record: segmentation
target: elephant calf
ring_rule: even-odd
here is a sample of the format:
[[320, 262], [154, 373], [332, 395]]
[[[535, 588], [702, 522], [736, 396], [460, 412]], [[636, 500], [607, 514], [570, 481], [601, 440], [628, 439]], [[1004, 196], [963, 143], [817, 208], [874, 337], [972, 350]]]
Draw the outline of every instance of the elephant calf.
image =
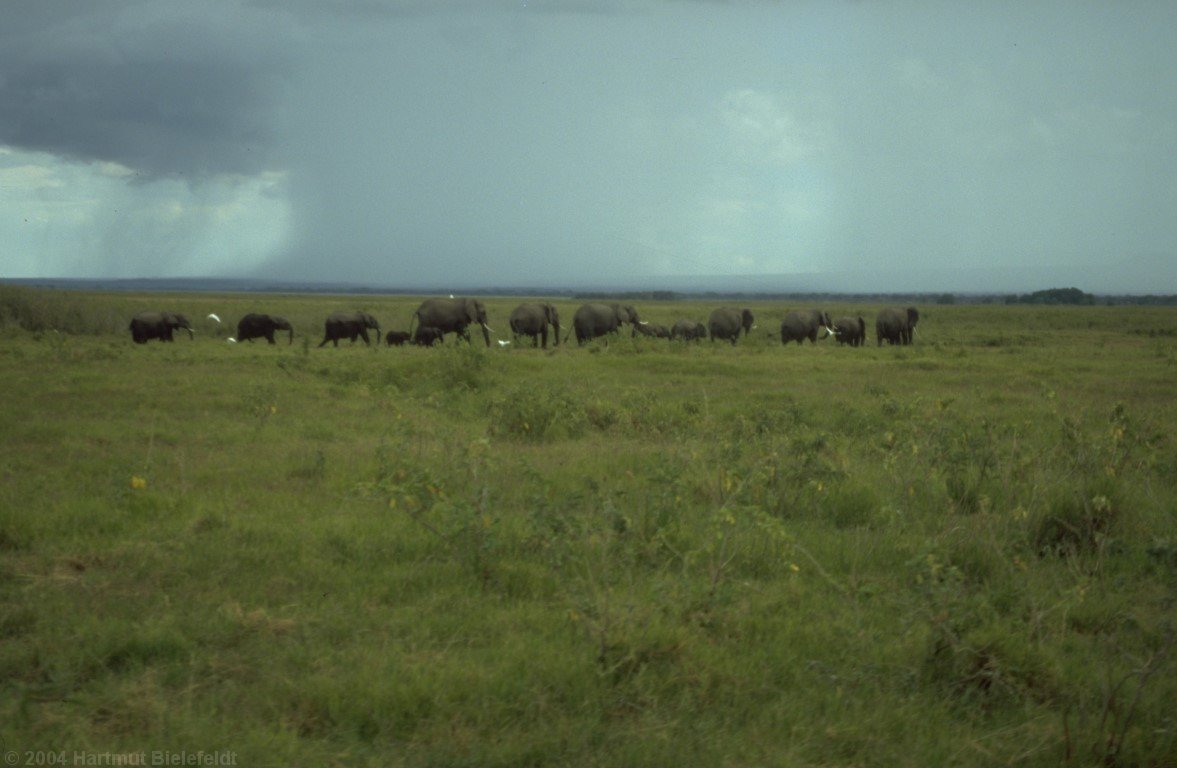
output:
[[187, 330], [191, 338], [194, 338], [194, 330], [186, 317], [182, 314], [167, 312], [140, 312], [135, 315], [130, 322], [129, 327], [134, 343], [144, 344], [151, 339], [158, 339], [164, 342], [173, 342], [173, 332], [177, 329]]
[[655, 338], [659, 338], [670, 339], [670, 331], [664, 325], [656, 323], [638, 323], [633, 326], [633, 331], [631, 335], [635, 337], [639, 335]]
[[700, 323], [683, 318], [676, 322], [672, 327], [670, 336], [671, 340], [680, 339], [687, 341], [695, 341], [706, 338], [708, 332], [706, 326]]
[[402, 346], [410, 341], [411, 337], [408, 332], [400, 331], [388, 331], [385, 335], [385, 341], [388, 346]]
[[866, 327], [864, 319], [860, 316], [856, 318], [852, 317], [842, 317], [835, 321], [832, 327], [839, 345], [848, 344], [853, 347], [864, 345]]
[[284, 330], [289, 332], [288, 344], [292, 344], [293, 336], [293, 329], [289, 321], [282, 317], [256, 313], [249, 313], [241, 318], [238, 324], [236, 340], [241, 341], [251, 341], [255, 338], [265, 338], [269, 344], [275, 344], [275, 330]]
[[419, 326], [416, 331], [412, 341], [414, 345], [430, 347], [437, 343], [443, 343], [444, 339], [444, 334], [442, 330], [438, 328], [430, 326]]
[[362, 338], [366, 346], [370, 344], [368, 329], [374, 329], [376, 334], [376, 345], [380, 343], [381, 333], [379, 323], [373, 316], [365, 312], [351, 312], [337, 311], [329, 315], [325, 322], [325, 331], [324, 340], [317, 346], [322, 347], [330, 341], [337, 347], [339, 339], [348, 337], [353, 344], [357, 337]]

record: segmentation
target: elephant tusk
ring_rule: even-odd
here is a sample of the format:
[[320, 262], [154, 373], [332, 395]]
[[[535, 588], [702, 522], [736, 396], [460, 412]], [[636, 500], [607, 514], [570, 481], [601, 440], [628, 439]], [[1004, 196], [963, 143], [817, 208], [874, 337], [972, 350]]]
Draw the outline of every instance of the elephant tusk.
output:
[[210, 313], [207, 317], [207, 318], [219, 323], [221, 322], [220, 318], [215, 314], [214, 313]]

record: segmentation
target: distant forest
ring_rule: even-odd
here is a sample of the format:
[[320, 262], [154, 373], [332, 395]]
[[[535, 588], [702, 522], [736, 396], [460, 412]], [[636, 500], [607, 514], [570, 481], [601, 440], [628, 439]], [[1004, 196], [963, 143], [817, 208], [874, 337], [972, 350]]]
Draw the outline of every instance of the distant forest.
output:
[[1033, 293], [1007, 297], [1006, 304], [1064, 305], [1095, 305], [1098, 299], [1092, 294], [1086, 293], [1077, 288], [1057, 288], [1037, 291]]
[[1027, 294], [1006, 296], [1005, 304], [1062, 305], [1130, 304], [1149, 305], [1177, 305], [1177, 295], [1113, 296], [1098, 297], [1074, 287], [1042, 290]]

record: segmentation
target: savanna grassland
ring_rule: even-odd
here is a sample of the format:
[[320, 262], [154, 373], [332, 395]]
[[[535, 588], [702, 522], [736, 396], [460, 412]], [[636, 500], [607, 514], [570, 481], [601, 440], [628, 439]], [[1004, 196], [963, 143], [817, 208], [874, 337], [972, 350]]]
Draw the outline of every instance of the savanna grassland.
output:
[[[232, 750], [238, 765], [836, 765], [845, 766], [1034, 765], [1177, 766], [1177, 666], [1173, 641], [1177, 581], [1177, 310], [1125, 307], [926, 306], [911, 347], [875, 347], [872, 305], [825, 306], [832, 316], [861, 313], [868, 321], [867, 347], [778, 343], [784, 304], [751, 303], [759, 324], [737, 347], [628, 338], [543, 350], [452, 343], [436, 349], [317, 345], [330, 310], [367, 309], [388, 329], [405, 329], [420, 297], [72, 293], [0, 287], [0, 741], [7, 756], [99, 754]], [[125, 324], [140, 309], [174, 309], [194, 320], [197, 338], [133, 345]], [[246, 311], [280, 313], [295, 324], [294, 344], [225, 343]], [[714, 303], [636, 303], [644, 320], [705, 319]], [[486, 300], [499, 338], [518, 299]], [[579, 302], [556, 301], [567, 327]]]

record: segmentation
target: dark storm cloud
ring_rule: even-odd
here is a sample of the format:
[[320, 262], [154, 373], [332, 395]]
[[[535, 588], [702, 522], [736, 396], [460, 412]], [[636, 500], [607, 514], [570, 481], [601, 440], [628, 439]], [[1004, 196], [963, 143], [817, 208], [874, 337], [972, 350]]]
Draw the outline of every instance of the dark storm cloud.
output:
[[77, 2], [19, 2], [0, 9], [0, 105], [0, 143], [22, 149], [41, 151], [71, 160], [116, 162], [147, 178], [176, 175], [199, 178], [217, 174], [252, 174], [266, 168], [273, 142], [271, 115], [287, 63], [273, 25], [276, 19], [230, 4]]
[[0, 0], [0, 236], [28, 272], [66, 273], [116, 264], [118, 273], [232, 268], [302, 280], [344, 280], [404, 286], [617, 284], [688, 276], [835, 273], [830, 290], [1039, 288], [1019, 268], [1098, 276], [1106, 290], [1173, 289], [1177, 158], [1177, 103], [1167, 77], [1177, 63], [1171, 40], [1177, 5], [1074, 0], [952, 6], [925, 0], [813, 3], [692, 0]]

